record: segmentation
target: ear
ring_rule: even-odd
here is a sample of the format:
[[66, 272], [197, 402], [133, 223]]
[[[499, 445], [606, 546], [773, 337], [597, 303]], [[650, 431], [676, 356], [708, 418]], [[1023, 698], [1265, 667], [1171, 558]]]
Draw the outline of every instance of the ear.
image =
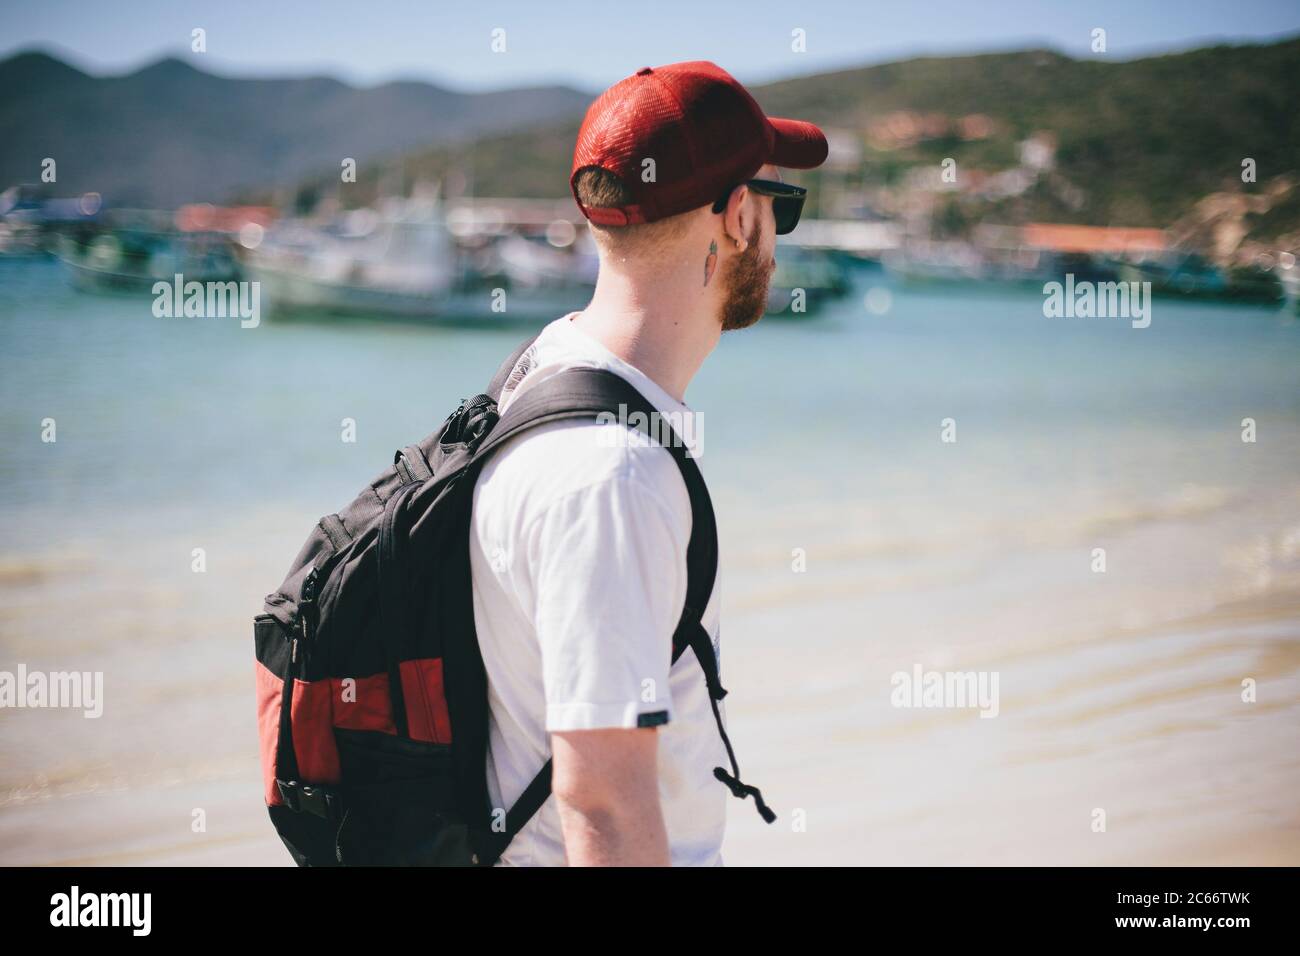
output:
[[750, 200], [750, 192], [747, 186], [741, 185], [732, 191], [723, 215], [723, 228], [732, 251], [743, 252], [747, 246], [747, 237], [752, 235], [756, 213], [754, 205]]

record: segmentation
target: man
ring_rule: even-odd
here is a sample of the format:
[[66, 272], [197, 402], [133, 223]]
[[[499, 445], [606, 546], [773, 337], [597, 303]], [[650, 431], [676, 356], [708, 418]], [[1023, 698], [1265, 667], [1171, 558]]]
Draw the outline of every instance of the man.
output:
[[[632, 428], [616, 444], [596, 421], [563, 421], [541, 426], [505, 444], [486, 464], [475, 489], [470, 545], [476, 627], [489, 682], [490, 736], [487, 789], [495, 807], [510, 808], [550, 754], [553, 759], [552, 796], [510, 844], [500, 863], [517, 865], [720, 865], [727, 791], [714, 779], [713, 768], [726, 762], [701, 667], [690, 649], [671, 667], [671, 638], [685, 601], [692, 510], [683, 478], [671, 456]], [[614, 371], [634, 386], [687, 441], [701, 433], [684, 398], [688, 384], [724, 331], [748, 327], [765, 311], [777, 234], [795, 227], [804, 191], [782, 184], [777, 167], [813, 168], [826, 158], [824, 134], [810, 123], [766, 118], [746, 90], [725, 71], [705, 61], [640, 70], [600, 95], [586, 115], [576, 145], [571, 188], [593, 231], [600, 258], [598, 281], [589, 307], [551, 322], [517, 362], [500, 397], [503, 412], [520, 393], [569, 367], [592, 366]], [[701, 620], [718, 651], [719, 611], [716, 587]]]

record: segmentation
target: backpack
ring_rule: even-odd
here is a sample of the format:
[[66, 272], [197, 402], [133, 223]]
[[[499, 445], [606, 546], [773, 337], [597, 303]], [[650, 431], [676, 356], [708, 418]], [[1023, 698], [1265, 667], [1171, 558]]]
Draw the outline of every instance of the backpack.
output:
[[[610, 414], [656, 438], [654, 407], [621, 376], [591, 367], [566, 370], [520, 394], [501, 417], [496, 408], [502, 387], [531, 338], [503, 364], [486, 392], [463, 401], [434, 434], [395, 453], [394, 462], [340, 512], [320, 518], [281, 584], [254, 621], [258, 726], [265, 804], [279, 836], [299, 866], [376, 865], [491, 866], [550, 794], [551, 764], [549, 758], [509, 812], [491, 807], [486, 782], [489, 713], [486, 675], [475, 632], [468, 552], [473, 488], [484, 462], [504, 441], [545, 422]], [[717, 766], [713, 774], [741, 799], [751, 795], [766, 822], [776, 819], [757, 789], [743, 783], [717, 705], [724, 696], [710, 639], [700, 620], [713, 588], [717, 565], [716, 523], [702, 474], [676, 434], [667, 446], [685, 479], [693, 513], [685, 606], [673, 637], [673, 663], [690, 647], [701, 665], [732, 771]]]

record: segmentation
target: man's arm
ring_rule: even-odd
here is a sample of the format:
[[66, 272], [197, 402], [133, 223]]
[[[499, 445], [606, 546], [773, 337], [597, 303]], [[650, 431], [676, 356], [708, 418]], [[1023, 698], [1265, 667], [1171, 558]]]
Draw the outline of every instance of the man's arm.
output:
[[[657, 727], [672, 721], [670, 682], [673, 632], [685, 600], [687, 581], [685, 555], [690, 532], [689, 499], [672, 457], [652, 446], [613, 450], [595, 446], [599, 454], [586, 454], [591, 482], [554, 500], [521, 535], [531, 579], [522, 589], [525, 613], [531, 610], [540, 649], [546, 706], [545, 724], [552, 746], [552, 787], [570, 865], [669, 865], [667, 826], [659, 796]], [[674, 493], [671, 508], [660, 492], [666, 484]], [[597, 442], [594, 426], [585, 439]]]
[[667, 835], [660, 804], [657, 771], [657, 731], [653, 728], [607, 729], [556, 732], [551, 735], [553, 752], [553, 792], [559, 812], [568, 862], [571, 866], [667, 866], [670, 862]]

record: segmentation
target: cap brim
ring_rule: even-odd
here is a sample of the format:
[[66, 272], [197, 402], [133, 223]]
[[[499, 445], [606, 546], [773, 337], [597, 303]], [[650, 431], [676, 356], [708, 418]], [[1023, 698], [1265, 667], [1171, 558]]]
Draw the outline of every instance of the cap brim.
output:
[[828, 145], [824, 132], [812, 123], [791, 119], [769, 117], [768, 120], [775, 133], [772, 151], [769, 162], [776, 166], [799, 169], [810, 169], [819, 166], [827, 159]]

